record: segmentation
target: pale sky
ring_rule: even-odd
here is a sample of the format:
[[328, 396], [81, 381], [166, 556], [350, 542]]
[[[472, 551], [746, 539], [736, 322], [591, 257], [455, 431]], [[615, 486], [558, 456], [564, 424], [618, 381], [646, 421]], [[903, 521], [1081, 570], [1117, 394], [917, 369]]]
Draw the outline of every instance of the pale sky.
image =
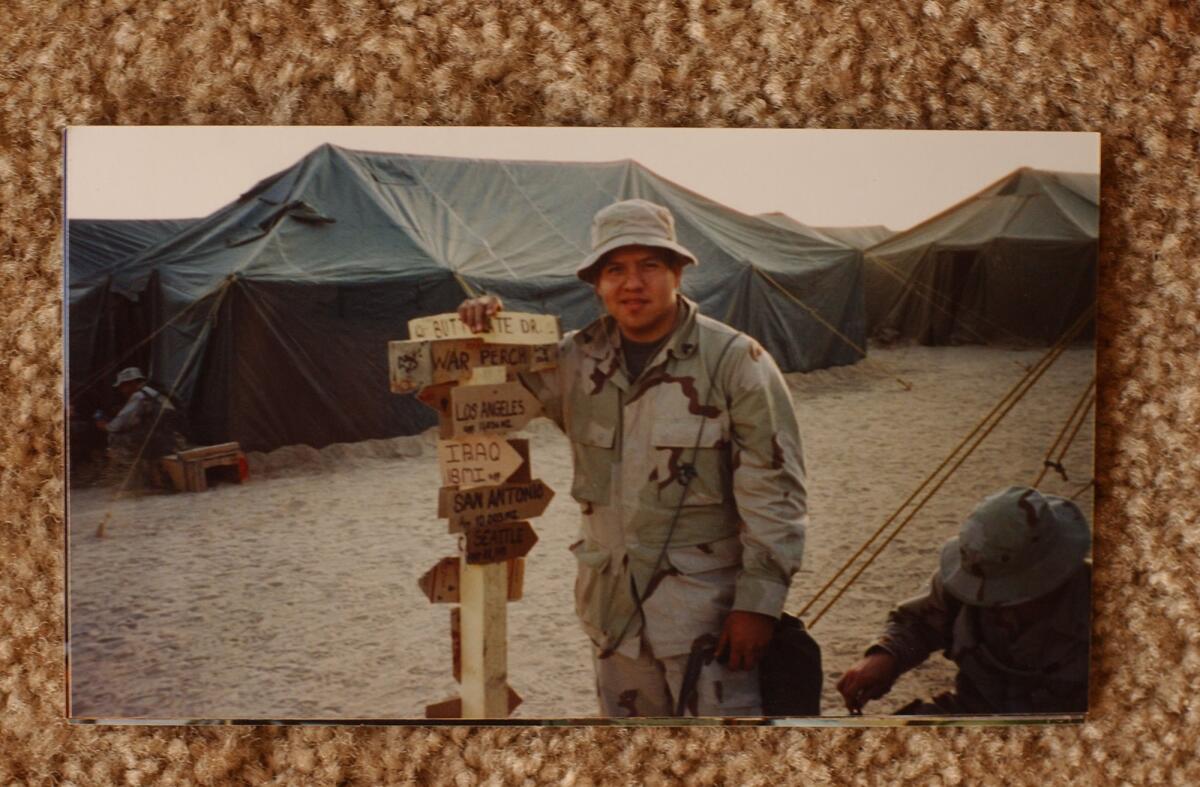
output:
[[202, 217], [230, 202], [262, 178], [288, 167], [326, 141], [350, 149], [466, 157], [562, 161], [608, 161], [631, 158], [670, 180], [747, 214], [779, 211], [812, 226], [885, 225], [896, 230], [905, 229], [959, 201], [1020, 166], [1078, 172], [1099, 173], [1099, 134], [1060, 132], [968, 132], [709, 129], [398, 127], [87, 127], [69, 129], [66, 151], [67, 217], [140, 219]]

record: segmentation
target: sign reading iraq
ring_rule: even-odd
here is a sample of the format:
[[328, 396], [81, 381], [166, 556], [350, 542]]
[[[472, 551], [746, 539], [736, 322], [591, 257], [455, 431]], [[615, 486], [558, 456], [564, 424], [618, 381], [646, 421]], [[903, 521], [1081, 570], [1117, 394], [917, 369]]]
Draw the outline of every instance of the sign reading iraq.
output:
[[464, 439], [439, 440], [437, 447], [439, 466], [442, 472], [443, 486], [456, 486], [461, 489], [502, 484], [522, 466], [523, 460], [519, 452], [504, 439], [486, 435]]

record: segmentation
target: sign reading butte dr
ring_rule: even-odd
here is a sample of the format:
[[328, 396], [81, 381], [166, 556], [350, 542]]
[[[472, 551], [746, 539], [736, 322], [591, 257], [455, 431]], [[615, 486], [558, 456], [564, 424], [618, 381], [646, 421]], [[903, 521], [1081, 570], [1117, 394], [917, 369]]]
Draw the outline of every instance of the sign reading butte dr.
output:
[[514, 312], [502, 312], [490, 318], [489, 331], [476, 334], [460, 321], [455, 312], [410, 320], [408, 324], [411, 340], [460, 339], [477, 338], [489, 343], [538, 345], [556, 343], [560, 335], [557, 316]]

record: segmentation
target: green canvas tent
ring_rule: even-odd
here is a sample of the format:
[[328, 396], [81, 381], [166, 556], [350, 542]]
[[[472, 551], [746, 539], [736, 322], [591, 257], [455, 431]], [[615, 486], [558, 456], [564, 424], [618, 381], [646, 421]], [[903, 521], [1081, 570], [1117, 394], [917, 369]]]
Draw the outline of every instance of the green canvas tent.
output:
[[1059, 339], [1095, 299], [1099, 188], [1098, 176], [1021, 168], [993, 183], [974, 196], [866, 251], [866, 296], [871, 337], [887, 340], [906, 337], [927, 344], [995, 342], [1018, 344], [1049, 344]]
[[565, 330], [582, 327], [599, 313], [592, 290], [572, 274], [588, 249], [591, 217], [599, 208], [623, 198], [642, 197], [668, 206], [676, 218], [679, 238], [702, 262], [685, 274], [683, 289], [706, 312], [758, 338], [786, 371], [857, 362], [865, 333], [860, 264], [855, 251], [744, 215], [662, 179], [633, 161], [590, 164], [486, 160], [359, 152], [324, 144], [291, 167], [260, 182], [235, 201], [122, 264], [112, 275], [112, 290], [137, 303], [155, 326], [148, 371], [185, 403], [196, 441], [238, 440], [247, 449], [261, 450], [301, 442], [314, 446], [418, 432], [434, 423], [434, 415], [411, 398], [389, 393], [385, 344], [406, 337], [409, 318], [454, 310], [468, 291], [500, 294], [509, 309], [559, 314]]
[[149, 330], [142, 315], [128, 299], [113, 295], [110, 288], [112, 273], [131, 257], [186, 229], [195, 219], [165, 220], [69, 220], [65, 240], [67, 323], [69, 399], [77, 412], [86, 415], [111, 400], [111, 384], [117, 367], [148, 362], [148, 347], [134, 349]]
[[882, 225], [847, 226], [831, 227], [815, 227], [807, 225], [781, 212], [758, 214], [763, 219], [779, 226], [795, 230], [809, 235], [815, 238], [823, 238], [851, 248], [862, 250], [878, 244], [897, 233]]

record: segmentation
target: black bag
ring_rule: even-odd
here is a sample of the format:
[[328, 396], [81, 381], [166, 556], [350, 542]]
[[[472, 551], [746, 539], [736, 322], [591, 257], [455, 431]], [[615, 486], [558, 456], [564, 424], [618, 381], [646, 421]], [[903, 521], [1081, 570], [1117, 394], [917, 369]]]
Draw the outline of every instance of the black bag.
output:
[[767, 716], [819, 716], [823, 677], [820, 646], [807, 630], [801, 620], [785, 612], [781, 616], [774, 635], [759, 664], [763, 714]]

